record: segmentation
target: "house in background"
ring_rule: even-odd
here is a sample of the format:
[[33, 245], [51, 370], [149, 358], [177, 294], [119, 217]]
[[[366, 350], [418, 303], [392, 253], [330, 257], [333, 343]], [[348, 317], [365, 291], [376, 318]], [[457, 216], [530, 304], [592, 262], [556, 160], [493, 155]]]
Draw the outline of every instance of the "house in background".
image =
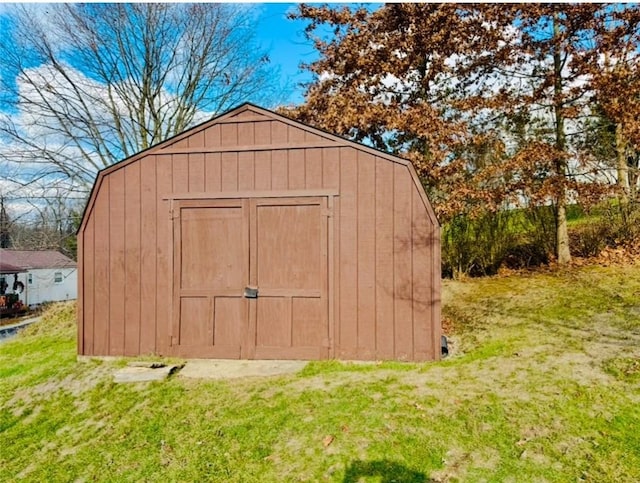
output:
[[[0, 249], [0, 262], [18, 267], [26, 272], [17, 274], [17, 280], [23, 284], [24, 288], [20, 296], [24, 304], [31, 307], [47, 302], [70, 300], [77, 298], [77, 265], [75, 261], [55, 250], [20, 250]], [[7, 283], [10, 290], [13, 285], [15, 275], [5, 275], [0, 275], [0, 284]]]

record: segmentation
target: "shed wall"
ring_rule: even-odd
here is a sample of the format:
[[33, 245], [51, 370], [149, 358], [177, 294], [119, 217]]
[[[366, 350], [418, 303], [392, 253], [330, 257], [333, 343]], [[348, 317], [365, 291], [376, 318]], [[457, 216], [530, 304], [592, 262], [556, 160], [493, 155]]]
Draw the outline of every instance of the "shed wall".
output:
[[333, 189], [340, 193], [333, 200], [334, 267], [328, 271], [333, 275], [334, 351], [331, 356], [343, 359], [381, 359], [426, 360], [439, 358], [440, 322], [440, 278], [439, 227], [434, 223], [407, 165], [392, 161], [277, 120], [248, 111], [208, 127], [105, 173], [95, 189], [95, 200], [80, 233], [81, 297], [79, 333], [79, 353], [89, 355], [170, 354], [170, 328], [172, 281], [171, 197], [189, 194], [215, 196], [220, 193], [262, 191]]

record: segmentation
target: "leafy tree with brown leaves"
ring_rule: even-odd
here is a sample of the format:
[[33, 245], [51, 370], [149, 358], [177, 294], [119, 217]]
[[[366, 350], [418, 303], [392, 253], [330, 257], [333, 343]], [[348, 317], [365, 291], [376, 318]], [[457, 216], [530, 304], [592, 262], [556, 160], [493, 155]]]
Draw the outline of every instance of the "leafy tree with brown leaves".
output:
[[596, 44], [589, 63], [597, 111], [600, 126], [605, 126], [613, 137], [613, 143], [617, 183], [620, 189], [621, 200], [624, 205], [629, 198], [635, 202], [638, 194], [638, 171], [640, 159], [640, 5], [615, 5], [603, 11], [595, 30], [594, 40]]
[[517, 37], [506, 43], [491, 60], [491, 68], [506, 75], [507, 85], [503, 87], [497, 107], [508, 113], [528, 112], [531, 122], [534, 118], [540, 128], [530, 143], [513, 155], [523, 167], [542, 161], [548, 173], [537, 194], [543, 200], [552, 199], [556, 214], [556, 246], [558, 262], [563, 265], [571, 260], [566, 214], [567, 194], [575, 182], [569, 165], [572, 155], [567, 137], [567, 122], [573, 122], [575, 131], [579, 117], [584, 115], [590, 87], [583, 77], [585, 48], [582, 42], [586, 34], [592, 30], [600, 6], [589, 4], [560, 5], [556, 4], [529, 4], [504, 7], [501, 12], [518, 31]]
[[[620, 45], [603, 37], [621, 38], [606, 22], [612, 6], [585, 4], [462, 5], [443, 4], [391, 4], [376, 10], [302, 6], [294, 17], [309, 20], [307, 31], [321, 58], [306, 67], [317, 76], [308, 87], [305, 104], [292, 112], [300, 119], [410, 158], [429, 187], [441, 218], [475, 210], [494, 210], [520, 203], [553, 204], [556, 215], [556, 249], [559, 263], [571, 261], [566, 219], [566, 204], [578, 195], [596, 199], [604, 189], [584, 175], [574, 139], [589, 116], [594, 92], [606, 97], [603, 88], [606, 82], [596, 83], [593, 65], [605, 50]], [[616, 20], [629, 28], [629, 19], [620, 17]], [[322, 38], [323, 27], [332, 33]]]
[[[468, 147], [486, 145], [486, 133], [475, 136], [468, 126], [468, 121], [451, 103], [452, 92], [463, 88], [460, 83], [474, 80], [459, 75], [452, 66], [451, 59], [474, 51], [491, 50], [500, 39], [498, 28], [487, 25], [476, 7], [450, 4], [389, 4], [372, 12], [363, 7], [358, 9], [307, 6], [302, 4], [294, 18], [310, 20], [306, 32], [320, 54], [320, 59], [305, 67], [316, 75], [316, 80], [308, 87], [305, 104], [289, 112], [300, 120], [404, 156], [411, 160], [430, 191], [440, 216], [446, 218], [462, 211], [469, 204], [487, 204], [490, 200], [480, 198], [488, 194], [472, 189], [469, 184], [470, 178], [466, 168], [474, 150]], [[327, 39], [321, 35], [328, 28], [331, 32]], [[466, 156], [457, 156], [464, 151]]]

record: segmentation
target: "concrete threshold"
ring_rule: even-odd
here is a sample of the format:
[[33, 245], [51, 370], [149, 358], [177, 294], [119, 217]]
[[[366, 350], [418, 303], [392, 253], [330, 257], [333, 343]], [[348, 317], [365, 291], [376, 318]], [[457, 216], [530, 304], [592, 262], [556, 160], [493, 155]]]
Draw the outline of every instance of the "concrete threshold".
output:
[[174, 372], [180, 368], [176, 365], [166, 365], [155, 363], [140, 363], [132, 362], [127, 366], [114, 372], [114, 383], [130, 383], [156, 381], [160, 381], [166, 379]]
[[210, 379], [227, 379], [247, 377], [262, 377], [296, 373], [305, 367], [308, 361], [285, 360], [232, 360], [210, 359], [189, 359], [179, 373], [180, 377]]

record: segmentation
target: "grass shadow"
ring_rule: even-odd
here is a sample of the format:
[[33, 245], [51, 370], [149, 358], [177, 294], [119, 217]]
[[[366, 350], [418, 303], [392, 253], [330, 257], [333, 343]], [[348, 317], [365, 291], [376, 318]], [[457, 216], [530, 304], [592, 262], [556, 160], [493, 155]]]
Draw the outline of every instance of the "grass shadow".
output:
[[396, 462], [388, 460], [380, 460], [368, 461], [356, 460], [351, 462], [345, 473], [343, 483], [356, 483], [364, 477], [375, 477], [381, 479], [375, 480], [384, 483], [398, 482], [407, 483], [428, 483], [435, 480], [428, 479], [424, 473], [413, 470]]

